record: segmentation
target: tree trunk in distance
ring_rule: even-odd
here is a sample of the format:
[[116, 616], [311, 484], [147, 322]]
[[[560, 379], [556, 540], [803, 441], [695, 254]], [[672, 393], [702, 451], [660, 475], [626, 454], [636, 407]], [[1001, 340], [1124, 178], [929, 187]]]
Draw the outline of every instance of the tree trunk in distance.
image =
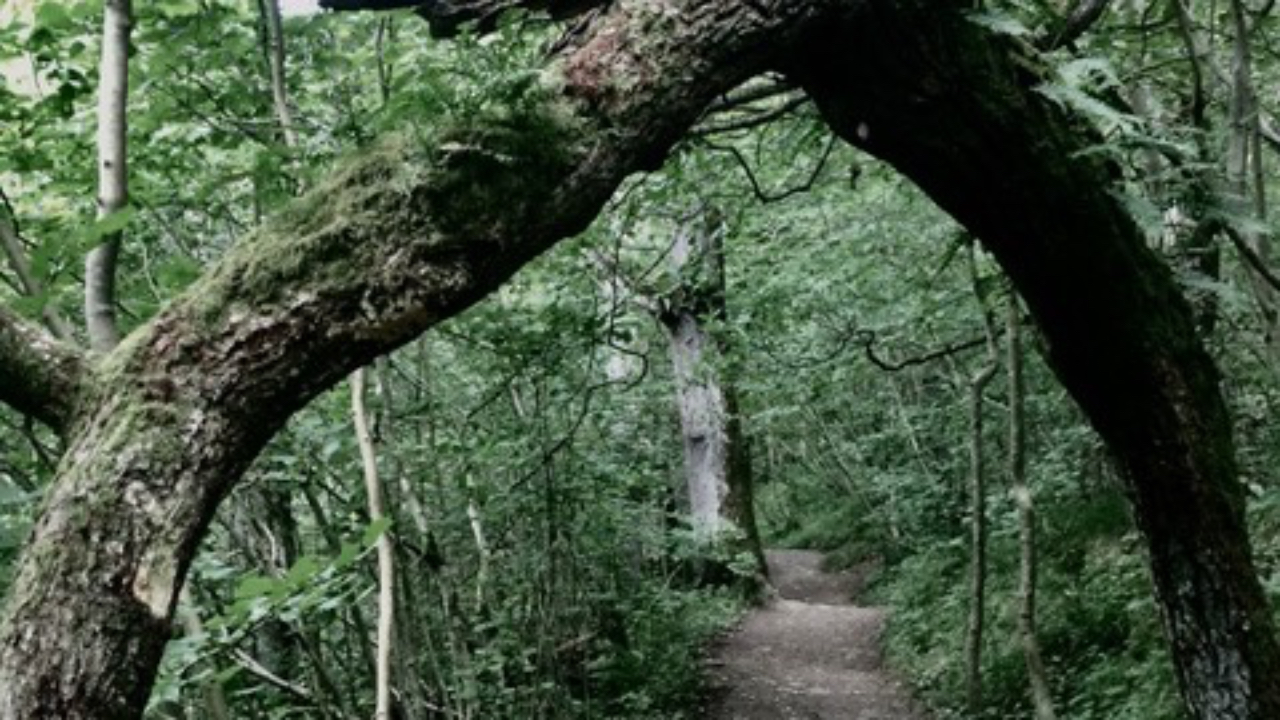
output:
[[965, 673], [966, 705], [969, 713], [976, 717], [982, 707], [982, 650], [985, 628], [988, 526], [987, 522], [986, 457], [984, 443], [984, 391], [998, 371], [998, 356], [995, 331], [986, 299], [981, 291], [974, 252], [971, 248], [969, 260], [974, 289], [982, 317], [987, 343], [989, 361], [974, 374], [969, 383], [970, 459], [970, 541], [971, 556], [969, 584], [969, 610], [965, 639]]
[[[105, 0], [98, 95], [98, 218], [102, 219], [123, 210], [128, 202], [127, 167], [127, 112], [129, 39], [132, 27], [132, 0]], [[85, 271], [85, 317], [90, 346], [97, 351], [107, 351], [119, 344], [120, 336], [116, 314], [116, 270], [121, 242], [121, 232], [113, 232], [103, 238], [87, 255]]]
[[[378, 612], [376, 645], [375, 704], [374, 720], [390, 720], [392, 708], [392, 667], [395, 614], [395, 591], [394, 550], [389, 529], [383, 531], [377, 540], [378, 586]], [[365, 399], [366, 370], [362, 368], [353, 373], [350, 380], [352, 397], [351, 408], [362, 465], [370, 523], [375, 524], [384, 520], [383, 492]]]
[[671, 270], [677, 286], [661, 303], [660, 322], [667, 330], [681, 424], [686, 482], [695, 538], [712, 546], [728, 534], [742, 534], [732, 549], [750, 552], [760, 578], [767, 578], [767, 566], [754, 516], [753, 481], [747, 439], [742, 427], [737, 389], [726, 361], [727, 341], [712, 326], [725, 323], [728, 314], [724, 262], [724, 230], [711, 210], [699, 208], [679, 226], [671, 250]]
[[1007, 332], [1009, 413], [1009, 476], [1018, 518], [1020, 560], [1018, 610], [1018, 630], [1026, 664], [1036, 720], [1057, 720], [1036, 629], [1036, 591], [1037, 561], [1034, 504], [1026, 470], [1025, 387], [1020, 307], [1016, 295], [1011, 294], [1008, 300]]

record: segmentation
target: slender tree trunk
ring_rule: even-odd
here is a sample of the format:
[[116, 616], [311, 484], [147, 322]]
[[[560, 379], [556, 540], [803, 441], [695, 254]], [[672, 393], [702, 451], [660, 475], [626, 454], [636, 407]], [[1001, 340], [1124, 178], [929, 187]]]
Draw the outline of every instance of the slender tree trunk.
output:
[[487, 592], [490, 576], [491, 552], [484, 527], [483, 517], [476, 499], [474, 483], [468, 474], [463, 480], [463, 487], [466, 497], [468, 523], [476, 549], [478, 561], [475, 581], [476, 585], [475, 590], [476, 606], [477, 612], [483, 612], [485, 607]]
[[970, 265], [987, 341], [989, 361], [974, 374], [969, 385], [970, 452], [970, 542], [971, 558], [969, 584], [969, 611], [965, 639], [965, 673], [966, 703], [969, 713], [976, 717], [981, 710], [983, 693], [982, 672], [982, 651], [985, 631], [988, 527], [987, 518], [986, 460], [984, 434], [984, 391], [998, 371], [998, 357], [995, 332], [986, 299], [980, 289], [974, 255], [970, 254]]
[[1018, 630], [1026, 664], [1036, 720], [1057, 720], [1036, 629], [1036, 588], [1037, 564], [1034, 503], [1026, 472], [1025, 389], [1021, 332], [1021, 309], [1015, 294], [1009, 298], [1006, 330], [1008, 349], [1009, 434], [1009, 470], [1011, 489], [1018, 515], [1020, 561], [1018, 609]]
[[[104, 21], [98, 95], [98, 217], [103, 218], [123, 210], [128, 202], [126, 138], [127, 133], [128, 53], [132, 22], [131, 0], [105, 0], [104, 5]], [[86, 258], [85, 277], [85, 319], [90, 345], [94, 350], [105, 351], [116, 346], [120, 339], [116, 310], [116, 269], [121, 243], [121, 233], [117, 232], [104, 237]]]
[[970, 544], [969, 611], [965, 640], [965, 672], [966, 704], [969, 712], [976, 715], [982, 706], [982, 649], [985, 627], [986, 581], [987, 571], [987, 538], [985, 464], [985, 454], [983, 446], [983, 391], [995, 374], [995, 365], [989, 365], [974, 375], [970, 382]]
[[[210, 720], [232, 720], [225, 694], [221, 683], [216, 678], [207, 680], [202, 683], [202, 692], [204, 696], [206, 717]], [[182, 605], [178, 612], [183, 630], [187, 637], [197, 637], [204, 634], [205, 630], [200, 615], [200, 611], [189, 591], [185, 588], [181, 593]]]
[[281, 132], [281, 137], [285, 146], [292, 149], [298, 145], [287, 88], [286, 69], [286, 51], [279, 0], [259, 0], [265, 32], [273, 107]]
[[[375, 720], [390, 720], [392, 705], [392, 670], [395, 605], [394, 549], [389, 531], [384, 531], [377, 541], [378, 579], [379, 585], [376, 660]], [[366, 370], [360, 369], [351, 375], [352, 413], [363, 470], [370, 522], [378, 523], [385, 517], [382, 488], [365, 399]]]
[[[422, 658], [431, 656], [434, 650], [419, 598], [420, 589], [432, 581], [436, 568], [420, 554], [409, 552], [409, 542], [393, 543], [396, 567], [421, 568], [419, 572], [400, 572], [395, 584], [394, 637], [394, 667], [391, 675], [398, 680], [396, 701], [397, 715], [411, 718], [426, 717], [430, 706], [428, 685], [432, 670], [423, 666]], [[384, 500], [400, 537], [413, 537], [417, 543], [430, 546], [430, 526], [418, 494], [418, 477], [424, 473], [406, 471], [405, 462], [393, 453], [388, 453], [383, 475], [393, 479], [384, 483]], [[394, 447], [399, 428], [396, 419], [398, 395], [394, 391], [391, 359], [383, 355], [374, 363], [373, 376], [379, 404], [375, 417], [374, 434], [388, 448]]]
[[[1265, 187], [1260, 183], [1254, 186], [1252, 178], [1263, 174], [1260, 142], [1261, 130], [1258, 98], [1253, 80], [1252, 27], [1244, 0], [1229, 0], [1233, 40], [1229, 110], [1229, 132], [1226, 157], [1227, 198], [1232, 214], [1241, 220], [1261, 225], [1266, 222], [1267, 210]], [[1273, 365], [1280, 367], [1280, 293], [1253, 263], [1260, 264], [1269, 271], [1272, 265], [1273, 247], [1268, 232], [1254, 227], [1243, 227], [1233, 231], [1245, 250], [1252, 255], [1252, 262], [1245, 262], [1246, 274], [1261, 316], [1264, 342]], [[1234, 222], [1238, 227], [1248, 223]]]

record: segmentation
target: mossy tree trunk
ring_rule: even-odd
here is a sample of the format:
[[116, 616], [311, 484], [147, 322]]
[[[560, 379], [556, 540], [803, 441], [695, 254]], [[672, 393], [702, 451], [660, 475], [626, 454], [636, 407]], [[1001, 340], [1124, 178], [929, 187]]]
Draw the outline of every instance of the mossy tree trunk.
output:
[[964, 3], [870, 0], [856, 21], [822, 30], [807, 46], [815, 50], [794, 66], [794, 75], [808, 89], [833, 127], [852, 143], [898, 167], [979, 238], [997, 258], [1025, 300], [1044, 337], [1052, 367], [1117, 457], [1127, 480], [1136, 520], [1148, 544], [1152, 575], [1183, 698], [1192, 715], [1203, 720], [1258, 720], [1280, 717], [1280, 652], [1270, 611], [1252, 561], [1229, 416], [1218, 386], [1218, 372], [1196, 335], [1192, 312], [1165, 265], [1149, 250], [1140, 231], [1112, 192], [1118, 172], [1094, 149], [1101, 139], [1034, 89], [1047, 79], [1033, 56], [1011, 39], [996, 36], [964, 17]]
[[355, 159], [278, 218], [239, 243], [180, 298], [108, 354], [86, 360], [33, 325], [0, 310], [0, 399], [63, 429], [67, 449], [17, 570], [0, 626], [0, 719], [8, 720], [140, 717], [166, 643], [181, 582], [216, 507], [267, 441], [297, 409], [356, 369], [481, 299], [557, 240], [583, 230], [627, 174], [658, 164], [714, 98], [777, 60], [799, 32], [844, 5], [838, 0], [731, 2], [724, 0], [617, 3], [568, 41], [523, 101], [492, 117], [468, 117], [430, 137], [386, 142]]
[[468, 118], [427, 138], [385, 143], [348, 165], [275, 221], [238, 244], [184, 295], [105, 356], [86, 358], [0, 308], [0, 399], [62, 430], [67, 449], [17, 572], [0, 626], [0, 720], [140, 717], [170, 628], [178, 590], [216, 506], [288, 415], [354, 370], [477, 301], [555, 241], [584, 229], [627, 173], [657, 165], [715, 96], [764, 68], [786, 66], [804, 83], [838, 133], [907, 173], [986, 244], [1014, 280], [1047, 340], [1051, 364], [1117, 456], [1129, 481], [1186, 704], [1201, 720], [1269, 720], [1280, 716], [1280, 658], [1270, 614], [1252, 565], [1229, 421], [1212, 363], [1196, 338], [1190, 308], [1109, 189], [1116, 173], [1090, 149], [1097, 138], [1033, 90], [1042, 81], [1029, 54], [962, 17], [970, 3], [908, 0], [617, 0], [565, 43], [533, 95], [497, 116]]

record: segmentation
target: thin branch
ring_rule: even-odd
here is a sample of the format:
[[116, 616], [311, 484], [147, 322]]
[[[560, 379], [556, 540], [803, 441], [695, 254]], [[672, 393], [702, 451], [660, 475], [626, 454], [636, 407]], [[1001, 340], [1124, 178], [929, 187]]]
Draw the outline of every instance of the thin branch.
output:
[[1233, 245], [1245, 260], [1252, 270], [1256, 272], [1262, 280], [1274, 290], [1280, 293], [1280, 279], [1259, 254], [1247, 241], [1237, 229], [1228, 225], [1224, 225], [1225, 232]]
[[243, 650], [237, 649], [232, 651], [231, 655], [236, 664], [259, 679], [291, 696], [297, 701], [309, 705], [315, 705], [315, 699], [307, 688], [280, 677], [272, 672]]
[[[0, 245], [10, 266], [18, 278], [21, 293], [28, 298], [39, 298], [44, 294], [45, 289], [30, 267], [17, 219], [17, 215], [5, 192], [0, 187]], [[46, 325], [61, 341], [72, 342], [75, 336], [71, 326], [56, 308], [46, 300], [40, 311]]]
[[813, 188], [826, 166], [835, 147], [837, 137], [833, 134], [829, 139], [825, 148], [808, 179], [800, 184], [775, 193], [770, 193], [764, 190], [747, 160], [740, 150], [731, 145], [719, 145], [703, 140], [704, 144], [711, 149], [730, 153], [735, 160], [743, 170], [749, 182], [755, 197], [762, 203], [768, 204], [781, 201], [802, 193], [807, 192]]
[[923, 365], [933, 361], [985, 346], [989, 341], [987, 336], [948, 345], [936, 350], [920, 355], [911, 357], [898, 361], [886, 360], [877, 353], [874, 346], [876, 339], [874, 331], [862, 331], [859, 335], [859, 341], [867, 358], [880, 369], [889, 372], [898, 372], [913, 366]]

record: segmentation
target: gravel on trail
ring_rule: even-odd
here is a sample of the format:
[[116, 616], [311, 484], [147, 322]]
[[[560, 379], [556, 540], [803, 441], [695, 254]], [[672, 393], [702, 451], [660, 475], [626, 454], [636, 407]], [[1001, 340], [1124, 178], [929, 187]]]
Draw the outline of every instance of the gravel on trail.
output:
[[863, 573], [826, 573], [821, 568], [822, 554], [805, 551], [770, 551], [766, 554], [777, 596], [768, 606], [752, 611], [735, 631], [716, 645], [708, 662], [710, 691], [706, 716], [709, 720], [922, 720], [925, 716], [912, 699], [908, 688], [882, 667], [881, 638], [886, 616], [885, 609], [856, 606], [853, 600], [864, 581]]

